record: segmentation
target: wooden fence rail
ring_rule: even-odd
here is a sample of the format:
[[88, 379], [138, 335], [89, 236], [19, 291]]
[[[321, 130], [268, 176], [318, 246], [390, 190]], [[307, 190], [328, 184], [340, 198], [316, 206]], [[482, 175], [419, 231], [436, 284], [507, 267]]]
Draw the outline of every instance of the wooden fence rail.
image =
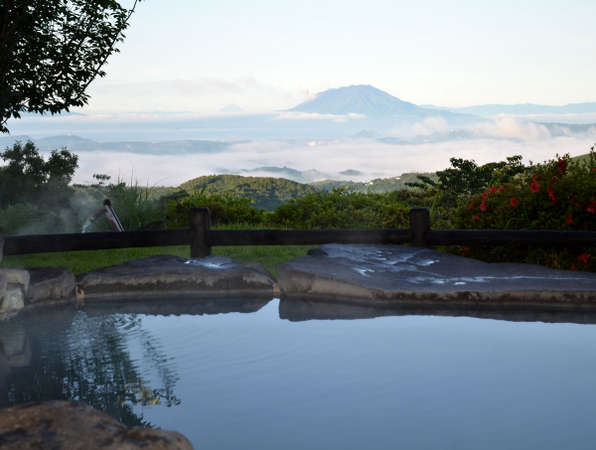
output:
[[46, 235], [8, 236], [4, 238], [4, 255], [12, 255], [80, 250], [93, 250], [136, 247], [147, 247], [177, 245], [190, 245], [192, 257], [201, 257], [209, 255], [211, 246], [284, 245], [315, 245], [329, 243], [380, 244], [400, 244], [409, 242], [419, 246], [468, 244], [539, 243], [565, 245], [594, 245], [596, 241], [596, 232], [540, 230], [431, 230], [428, 210], [421, 208], [412, 209], [410, 213], [410, 228], [404, 229], [330, 230], [211, 230], [209, 212], [207, 208], [194, 208], [191, 212], [190, 228], [173, 230], [61, 234]]

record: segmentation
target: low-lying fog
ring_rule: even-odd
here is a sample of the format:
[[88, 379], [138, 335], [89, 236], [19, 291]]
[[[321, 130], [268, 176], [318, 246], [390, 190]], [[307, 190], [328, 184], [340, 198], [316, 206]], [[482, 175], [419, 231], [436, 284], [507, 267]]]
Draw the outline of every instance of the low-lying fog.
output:
[[[173, 129], [168, 142], [156, 144], [149, 154], [145, 153], [143, 143], [137, 142], [135, 150], [127, 150], [128, 146], [121, 142], [116, 151], [89, 148], [89, 143], [84, 151], [77, 151], [76, 145], [69, 149], [79, 155], [79, 167], [73, 179], [73, 183], [91, 183], [93, 173], [104, 173], [124, 180], [152, 186], [162, 185], [175, 186], [191, 178], [211, 174], [232, 173], [250, 176], [274, 176], [293, 178], [297, 181], [314, 181], [327, 178], [361, 181], [377, 178], [394, 177], [406, 172], [424, 172], [440, 170], [449, 166], [449, 158], [458, 157], [475, 160], [479, 164], [499, 160], [520, 153], [526, 161], [542, 161], [566, 153], [572, 156], [587, 153], [596, 140], [596, 126], [587, 125], [575, 128], [571, 125], [543, 124], [510, 117], [501, 117], [477, 123], [465, 129], [451, 129], [439, 118], [430, 118], [406, 127], [396, 128], [384, 133], [363, 131], [358, 135], [367, 136], [362, 138], [320, 139], [304, 137], [293, 139], [257, 138], [220, 139], [228, 144], [197, 151], [191, 146], [183, 149], [176, 139], [185, 139]], [[293, 177], [286, 172], [267, 170], [262, 167], [281, 168], [285, 167], [303, 172]], [[84, 137], [92, 136], [82, 130], [72, 133]], [[196, 139], [211, 139], [204, 135], [198, 135]], [[148, 137], [138, 141], [153, 141]], [[58, 138], [51, 145], [60, 143]]]
[[[503, 159], [507, 156], [522, 154], [526, 160], [542, 161], [568, 152], [573, 156], [589, 152], [590, 140], [573, 137], [558, 137], [549, 139], [526, 141], [518, 141], [487, 139], [452, 141], [406, 145], [385, 144], [371, 139], [327, 141], [294, 144], [281, 141], [254, 141], [232, 145], [226, 150], [217, 154], [185, 155], [157, 155], [125, 154], [118, 152], [96, 152], [80, 153], [79, 168], [72, 182], [79, 183], [90, 183], [92, 173], [103, 173], [149, 185], [177, 185], [191, 178], [207, 174], [234, 173], [256, 176], [272, 176], [271, 172], [253, 169], [265, 166], [287, 167], [303, 171], [313, 169], [323, 174], [313, 177], [311, 181], [331, 177], [337, 179], [351, 179], [357, 181], [397, 176], [405, 172], [424, 172], [440, 170], [449, 166], [449, 157], [458, 157], [476, 160], [479, 164]], [[346, 176], [338, 173], [349, 169], [356, 170], [361, 174]]]

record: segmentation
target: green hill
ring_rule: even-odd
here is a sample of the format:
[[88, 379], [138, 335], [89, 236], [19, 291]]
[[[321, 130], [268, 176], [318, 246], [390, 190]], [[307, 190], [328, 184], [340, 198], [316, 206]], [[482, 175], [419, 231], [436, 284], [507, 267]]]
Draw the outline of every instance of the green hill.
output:
[[586, 154], [576, 156], [571, 158], [571, 161], [578, 163], [590, 162], [590, 153], [586, 153]]
[[320, 190], [325, 190], [330, 191], [335, 188], [341, 188], [345, 189], [349, 192], [368, 193], [383, 193], [406, 188], [405, 182], [413, 182], [417, 181], [417, 175], [425, 175], [431, 178], [437, 178], [434, 173], [405, 173], [400, 176], [389, 178], [381, 178], [375, 179], [365, 182], [343, 181], [333, 180], [326, 180], [310, 183], [310, 185]]
[[217, 194], [222, 195], [227, 194], [237, 197], [247, 197], [251, 198], [255, 207], [271, 210], [275, 209], [279, 205], [292, 199], [299, 198], [309, 193], [316, 192], [315, 188], [311, 186], [280, 178], [262, 177], [247, 177], [235, 175], [212, 175], [210, 176], [204, 176], [192, 179], [180, 185], [180, 188], [191, 194], [197, 191], [202, 191], [207, 194]]

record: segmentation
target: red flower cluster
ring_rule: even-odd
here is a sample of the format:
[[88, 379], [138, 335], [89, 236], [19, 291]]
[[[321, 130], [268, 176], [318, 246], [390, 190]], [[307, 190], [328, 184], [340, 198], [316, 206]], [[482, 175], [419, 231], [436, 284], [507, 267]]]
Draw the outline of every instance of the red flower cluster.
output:
[[577, 259], [581, 262], [587, 265], [590, 258], [590, 254], [586, 252], [580, 254]]
[[509, 202], [512, 207], [516, 207], [519, 203], [519, 199], [518, 201], [515, 197], [510, 197]]
[[567, 168], [567, 163], [564, 159], [560, 158], [559, 157], [557, 164], [557, 168], [559, 172], [565, 172]]
[[596, 211], [596, 201], [592, 201], [588, 206], [586, 209], [587, 212], [594, 214]]

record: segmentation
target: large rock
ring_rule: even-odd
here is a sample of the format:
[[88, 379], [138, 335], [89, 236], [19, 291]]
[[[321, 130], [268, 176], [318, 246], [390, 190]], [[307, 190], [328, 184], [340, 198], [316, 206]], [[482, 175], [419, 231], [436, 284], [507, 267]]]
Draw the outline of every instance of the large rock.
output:
[[120, 265], [95, 270], [79, 276], [77, 280], [79, 291], [84, 295], [85, 301], [92, 300], [130, 298], [141, 299], [149, 297], [169, 297], [176, 296], [241, 298], [246, 297], [272, 297], [275, 282], [261, 264], [237, 262], [231, 259], [222, 257], [210, 257], [198, 259], [189, 259], [168, 255], [157, 255], [151, 257], [130, 261]]
[[41, 302], [71, 301], [74, 297], [75, 293], [75, 276], [70, 270], [63, 268], [43, 267], [45, 268], [29, 268], [30, 279], [29, 288], [26, 298], [26, 303], [31, 304]]
[[557, 307], [596, 308], [596, 274], [556, 270], [534, 265], [514, 263], [486, 263], [433, 250], [403, 246], [381, 246], [329, 244], [320, 247], [323, 253], [296, 258], [280, 268], [279, 284], [283, 296], [287, 298], [315, 298], [380, 306], [397, 305], [424, 305], [461, 306], [480, 305]]
[[156, 449], [192, 449], [190, 442], [183, 436], [176, 432], [136, 427], [129, 429], [106, 414], [81, 403], [62, 401], [53, 401], [49, 402], [25, 404], [0, 410], [0, 447], [4, 449], [69, 449], [76, 450], [105, 449], [118, 449], [122, 450], [135, 449], [151, 450]]
[[12, 317], [24, 308], [25, 304], [25, 297], [28, 291], [30, 279], [29, 274], [26, 270], [12, 269], [0, 269], [0, 320], [6, 319]]
[[23, 291], [26, 294], [28, 290], [30, 281], [30, 276], [28, 270], [16, 269], [0, 269], [0, 273], [3, 273], [7, 280], [8, 284], [18, 285]]

